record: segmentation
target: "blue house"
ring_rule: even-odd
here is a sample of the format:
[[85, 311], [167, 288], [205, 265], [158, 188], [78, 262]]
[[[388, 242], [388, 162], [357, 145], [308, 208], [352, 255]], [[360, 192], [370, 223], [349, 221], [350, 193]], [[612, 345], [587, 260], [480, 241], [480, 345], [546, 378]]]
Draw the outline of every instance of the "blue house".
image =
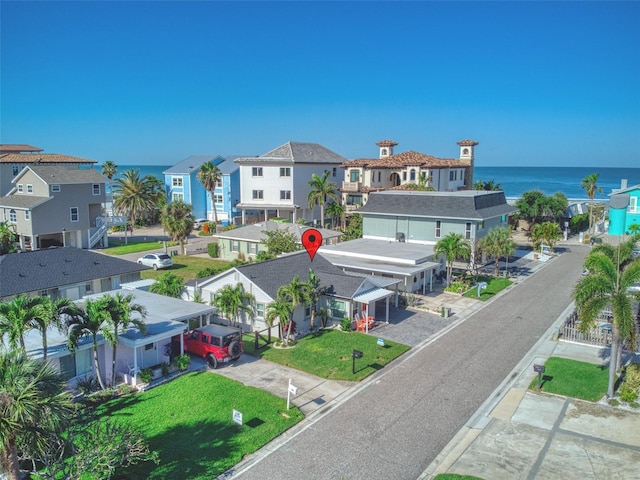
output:
[[609, 210], [609, 220], [608, 233], [611, 235], [622, 235], [629, 232], [631, 224], [640, 225], [640, 184], [629, 187], [625, 187], [626, 180], [621, 189], [616, 191], [610, 195]]
[[210, 193], [206, 191], [197, 176], [201, 166], [210, 161], [217, 166], [222, 175], [222, 182], [216, 186], [214, 193], [218, 221], [229, 222], [237, 215], [235, 206], [239, 201], [239, 166], [232, 161], [238, 157], [228, 157], [205, 155], [193, 155], [163, 172], [165, 179], [165, 187], [168, 201], [181, 200], [191, 205], [194, 218], [205, 218], [210, 220], [214, 219]]

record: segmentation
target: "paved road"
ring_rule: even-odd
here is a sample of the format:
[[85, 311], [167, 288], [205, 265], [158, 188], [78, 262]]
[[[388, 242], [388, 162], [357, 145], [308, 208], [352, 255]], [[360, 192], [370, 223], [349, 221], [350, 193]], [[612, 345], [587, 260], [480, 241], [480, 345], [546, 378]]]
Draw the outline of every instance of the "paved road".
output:
[[452, 329], [418, 347], [391, 367], [383, 370], [349, 392], [345, 400], [327, 406], [277, 440], [235, 467], [226, 476], [245, 480], [270, 478], [287, 479], [416, 479], [428, 466], [480, 406], [496, 389], [570, 302], [571, 289], [580, 275], [582, 262], [589, 248], [572, 244], [561, 255], [523, 283], [503, 294]]

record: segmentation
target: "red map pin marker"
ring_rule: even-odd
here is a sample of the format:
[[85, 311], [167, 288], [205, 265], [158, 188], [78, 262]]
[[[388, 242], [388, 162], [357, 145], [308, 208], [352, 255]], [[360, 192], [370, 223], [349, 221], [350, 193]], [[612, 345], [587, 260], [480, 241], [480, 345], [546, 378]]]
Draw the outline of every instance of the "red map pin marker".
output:
[[310, 258], [312, 262], [318, 249], [322, 244], [322, 234], [316, 229], [307, 229], [302, 235], [301, 240], [304, 247], [308, 253]]

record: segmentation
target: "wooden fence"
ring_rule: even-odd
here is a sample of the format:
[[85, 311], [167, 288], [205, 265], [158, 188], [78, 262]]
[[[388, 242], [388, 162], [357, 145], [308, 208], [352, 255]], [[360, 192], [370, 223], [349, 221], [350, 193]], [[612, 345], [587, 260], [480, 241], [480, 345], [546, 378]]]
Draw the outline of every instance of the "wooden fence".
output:
[[610, 312], [603, 311], [598, 318], [601, 327], [597, 327], [585, 333], [582, 332], [579, 327], [580, 322], [575, 309], [566, 319], [559, 332], [559, 340], [586, 344], [607, 347], [611, 346], [612, 336], [610, 325]]

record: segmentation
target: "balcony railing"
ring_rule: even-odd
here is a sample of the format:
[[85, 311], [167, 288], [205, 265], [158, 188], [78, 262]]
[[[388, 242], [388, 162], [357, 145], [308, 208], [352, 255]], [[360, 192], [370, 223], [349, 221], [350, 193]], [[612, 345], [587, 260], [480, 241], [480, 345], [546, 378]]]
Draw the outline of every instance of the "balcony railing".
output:
[[355, 204], [348, 204], [346, 205], [345, 206], [345, 210], [347, 213], [352, 212], [356, 210], [362, 206], [363, 205]]
[[342, 184], [342, 191], [347, 192], [359, 192], [362, 187], [362, 183], [360, 182], [349, 182], [343, 181]]

